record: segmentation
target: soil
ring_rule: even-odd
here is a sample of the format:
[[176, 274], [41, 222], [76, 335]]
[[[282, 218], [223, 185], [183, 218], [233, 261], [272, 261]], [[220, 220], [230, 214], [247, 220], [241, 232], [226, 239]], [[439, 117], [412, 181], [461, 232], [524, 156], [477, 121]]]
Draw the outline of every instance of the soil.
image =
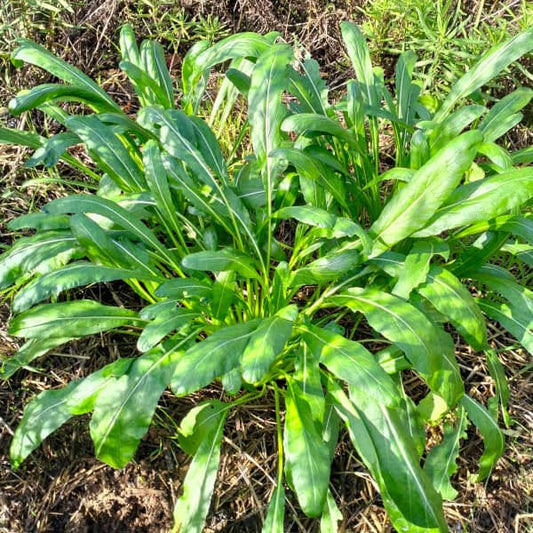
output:
[[[172, 507], [179, 493], [190, 459], [177, 447], [175, 428], [186, 412], [199, 400], [224, 397], [216, 386], [191, 397], [179, 399], [165, 392], [152, 427], [143, 440], [134, 461], [119, 471], [95, 460], [86, 417], [77, 417], [54, 434], [14, 473], [7, 461], [11, 436], [19, 422], [24, 405], [39, 391], [62, 386], [74, 378], [83, 377], [111, 360], [134, 351], [130, 341], [119, 336], [103, 335], [59, 348], [40, 362], [38, 372], [19, 371], [10, 381], [0, 383], [0, 533], [39, 532], [145, 532], [154, 533], [171, 531]], [[491, 344], [501, 352], [511, 390], [509, 411], [514, 423], [506, 432], [508, 447], [489, 480], [481, 484], [471, 482], [482, 450], [482, 439], [469, 427], [469, 440], [464, 442], [458, 471], [452, 480], [459, 493], [456, 501], [444, 504], [450, 529], [455, 532], [504, 533], [533, 531], [533, 473], [531, 462], [533, 439], [533, 384], [529, 355], [514, 348], [516, 341], [505, 336], [494, 323], [491, 327]], [[267, 397], [256, 403], [236, 409], [227, 420], [216, 487], [205, 532], [260, 532], [276, 473], [276, 436], [273, 400]], [[324, 75], [332, 85], [342, 83], [347, 69], [339, 38], [338, 22], [357, 15], [357, 2], [350, 0], [331, 1], [319, 0], [218, 0], [182, 0], [180, 4], [190, 16], [218, 16], [230, 31], [280, 31], [288, 40], [301, 42], [324, 67]], [[128, 103], [116, 74], [117, 55], [113, 47], [120, 24], [138, 10], [140, 3], [111, 0], [82, 2], [68, 18], [72, 24], [51, 35], [32, 35], [92, 76], [106, 82], [106, 88]], [[333, 464], [331, 488], [344, 518], [339, 531], [369, 533], [392, 532], [375, 486], [359, 461], [346, 435], [342, 435]], [[4, 223], [62, 193], [62, 189], [35, 186], [22, 190], [21, 185], [29, 176], [21, 167], [26, 151], [0, 146], [0, 228], [0, 246], [10, 244], [11, 237]], [[495, 392], [483, 359], [456, 340], [458, 357], [469, 393], [484, 402]], [[18, 90], [43, 81], [43, 75], [33, 68], [22, 71], [8, 70], [10, 84], [0, 84], [0, 107]], [[320, 530], [319, 521], [304, 517], [288, 490], [286, 531], [312, 533]], [[7, 304], [0, 306], [0, 354], [14, 354], [18, 344], [5, 333], [10, 316]], [[425, 393], [415, 376], [408, 384], [413, 397]], [[123, 286], [112, 285], [113, 294], [128, 299]], [[440, 439], [439, 428], [429, 430], [428, 439]]]

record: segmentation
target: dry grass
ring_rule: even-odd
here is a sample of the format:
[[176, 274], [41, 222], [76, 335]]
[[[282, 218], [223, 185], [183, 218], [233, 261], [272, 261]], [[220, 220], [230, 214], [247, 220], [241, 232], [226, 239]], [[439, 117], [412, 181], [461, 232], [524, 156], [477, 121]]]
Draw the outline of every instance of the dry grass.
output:
[[[181, 400], [165, 393], [153, 427], [142, 441], [135, 461], [119, 472], [95, 460], [85, 417], [79, 417], [50, 437], [16, 473], [9, 469], [8, 446], [25, 404], [40, 391], [65, 385], [70, 380], [81, 377], [117, 358], [135, 352], [130, 340], [111, 335], [104, 335], [59, 348], [38, 364], [39, 372], [20, 371], [9, 382], [0, 384], [0, 532], [161, 532], [170, 530], [172, 502], [178, 497], [189, 460], [175, 443], [175, 425], [198, 400], [222, 396], [221, 390], [215, 387]], [[515, 423], [507, 432], [507, 450], [488, 482], [476, 485], [470, 480], [482, 451], [482, 441], [472, 428], [462, 450], [458, 473], [453, 478], [460, 495], [456, 501], [445, 505], [451, 530], [481, 533], [505, 533], [533, 531], [533, 516], [531, 452], [533, 444], [533, 384], [529, 357], [493, 323], [490, 330], [492, 346], [501, 352], [511, 390], [509, 412]], [[257, 403], [238, 408], [228, 417], [217, 484], [206, 532], [259, 532], [272, 491], [276, 467], [276, 435], [273, 402], [268, 396]], [[355, 9], [355, 2], [348, 0], [327, 4], [321, 0], [275, 2], [271, 0], [230, 0], [193, 2], [182, 0], [183, 7], [191, 13], [216, 13], [232, 31], [252, 30], [261, 31], [277, 30], [301, 42], [325, 66], [331, 84], [342, 81], [343, 71], [334, 67], [340, 57], [338, 22]], [[73, 25], [56, 35], [56, 47], [68, 59], [90, 74], [97, 75], [112, 94], [123, 95], [128, 89], [113, 67], [116, 63], [111, 43], [115, 41], [120, 15], [127, 12], [132, 3], [109, 0], [88, 2], [78, 8], [71, 21]], [[346, 434], [342, 436], [334, 461], [330, 486], [344, 518], [340, 531], [366, 533], [391, 532], [377, 489], [355, 454]], [[0, 246], [9, 245], [11, 236], [4, 226], [10, 219], [40, 205], [63, 191], [59, 187], [35, 186], [21, 191], [21, 184], [32, 176], [20, 167], [27, 154], [24, 149], [0, 146]], [[470, 394], [484, 402], [495, 390], [483, 360], [457, 339], [457, 355]], [[0, 106], [20, 88], [44, 79], [34, 68], [21, 72], [10, 71], [10, 85], [0, 84]], [[319, 530], [319, 523], [302, 515], [294, 499], [288, 499], [286, 531], [311, 533]], [[10, 313], [5, 303], [0, 308], [0, 354], [14, 354], [18, 344], [5, 333]], [[511, 141], [520, 146], [531, 142], [531, 131], [523, 131]], [[408, 382], [410, 392], [415, 398], [425, 393], [416, 378]], [[116, 296], [127, 301], [130, 295], [119, 285], [111, 286]], [[11, 124], [24, 129], [24, 120]], [[439, 439], [438, 429], [428, 437]]]

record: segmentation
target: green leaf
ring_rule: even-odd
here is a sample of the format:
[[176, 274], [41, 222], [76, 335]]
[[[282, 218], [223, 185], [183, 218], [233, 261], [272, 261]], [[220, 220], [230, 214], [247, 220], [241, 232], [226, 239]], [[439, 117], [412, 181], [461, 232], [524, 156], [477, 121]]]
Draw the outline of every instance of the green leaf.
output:
[[176, 213], [176, 206], [173, 200], [167, 177], [166, 170], [162, 162], [158, 145], [156, 141], [150, 140], [144, 145], [143, 158], [146, 181], [155, 200], [157, 207], [162, 219], [169, 229], [177, 235], [181, 235], [183, 229]]
[[426, 281], [430, 267], [430, 263], [433, 256], [438, 254], [446, 258], [449, 254], [449, 246], [443, 241], [435, 239], [416, 240], [404, 261], [402, 270], [392, 293], [408, 300], [410, 292]]
[[371, 397], [379, 397], [384, 404], [393, 406], [398, 404], [400, 399], [396, 387], [391, 379], [378, 363], [373, 355], [357, 342], [349, 340], [335, 332], [309, 325], [303, 328], [303, 338], [311, 350], [324, 366], [338, 378], [343, 380], [356, 388], [361, 395], [367, 395]]
[[16, 431], [10, 447], [10, 456], [12, 468], [17, 469], [29, 454], [40, 445], [43, 440], [59, 428], [73, 416], [67, 405], [68, 398], [77, 385], [76, 381], [71, 383], [63, 389], [43, 391], [30, 403], [26, 406], [23, 417]]
[[237, 296], [235, 291], [236, 287], [236, 273], [233, 269], [228, 271], [223, 271], [217, 274], [215, 284], [214, 282], [212, 293], [211, 310], [215, 318], [222, 321], [226, 316], [229, 309]]
[[486, 110], [485, 106], [477, 105], [462, 106], [446, 118], [431, 131], [429, 136], [430, 142], [431, 154], [435, 153], [449, 142], [456, 137], [470, 124], [481, 116]]
[[496, 265], [486, 264], [477, 271], [470, 274], [472, 278], [482, 282], [490, 289], [497, 292], [507, 300], [510, 305], [514, 305], [518, 307], [522, 307], [525, 313], [530, 312], [533, 316], [533, 292], [526, 287], [518, 284], [510, 272]]
[[272, 317], [263, 319], [251, 337], [242, 355], [241, 361], [242, 375], [244, 379], [250, 383], [257, 383], [264, 377], [274, 359], [282, 352], [291, 335], [294, 321], [296, 320], [298, 311], [295, 305], [290, 305], [280, 310]]
[[348, 204], [346, 200], [346, 193], [341, 180], [337, 179], [330, 169], [318, 159], [307, 152], [294, 148], [280, 148], [273, 151], [271, 155], [280, 157], [288, 160], [296, 169], [299, 175], [300, 183], [304, 179], [312, 182], [316, 182], [315, 187], [321, 186], [325, 190], [330, 193], [341, 206], [348, 210]]
[[342, 514], [338, 508], [334, 498], [330, 490], [328, 490], [327, 496], [321, 518], [320, 525], [320, 533], [337, 533], [338, 529], [338, 522], [343, 520]]
[[284, 484], [278, 483], [272, 495], [261, 533], [283, 533], [284, 529], [285, 501], [285, 493], [283, 485]]
[[244, 277], [253, 279], [258, 277], [258, 273], [254, 266], [252, 259], [244, 253], [234, 249], [226, 248], [216, 251], [202, 251], [187, 255], [182, 262], [183, 267], [194, 270], [217, 272], [228, 271], [236, 271]]
[[39, 148], [35, 151], [33, 155], [25, 164], [26, 167], [34, 167], [42, 163], [46, 168], [55, 166], [59, 160], [63, 157], [68, 147], [70, 147], [80, 143], [82, 141], [77, 135], [67, 132], [57, 134], [50, 138]]
[[508, 124], [513, 122], [517, 119], [521, 119], [521, 115], [517, 112], [526, 106], [533, 96], [533, 91], [525, 87], [521, 87], [510, 93], [494, 104], [487, 115], [479, 125], [479, 129], [483, 134], [486, 142], [494, 141], [506, 133]]
[[43, 339], [37, 338], [27, 341], [18, 351], [14, 356], [8, 358], [0, 357], [0, 379], [6, 380], [14, 374], [18, 369], [26, 367], [35, 359], [44, 355], [51, 350], [56, 347], [68, 342], [73, 339], [69, 337], [61, 338], [55, 338]]
[[15, 432], [10, 449], [10, 457], [13, 468], [17, 469], [30, 453], [38, 447], [46, 437], [55, 431], [76, 414], [82, 414], [91, 411], [95, 395], [111, 381], [125, 372], [130, 364], [128, 359], [120, 359], [83, 379], [74, 381], [62, 389], [43, 391], [26, 406], [23, 417]]
[[379, 93], [374, 78], [374, 73], [371, 62], [370, 53], [363, 34], [355, 24], [348, 22], [342, 22], [340, 26], [343, 40], [349, 56], [366, 103], [372, 106], [379, 106]]
[[470, 292], [452, 273], [445, 269], [437, 266], [432, 266], [428, 274], [426, 283], [418, 287], [417, 291], [425, 298], [441, 313], [450, 320], [462, 336], [477, 350], [484, 350], [487, 345], [487, 333], [484, 318]]
[[331, 281], [335, 281], [341, 276], [353, 270], [360, 264], [361, 260], [359, 252], [354, 250], [339, 251], [331, 252], [299, 269], [293, 272], [288, 286], [295, 287], [302, 285], [312, 285]]
[[487, 365], [491, 376], [495, 383], [495, 387], [498, 400], [501, 407], [502, 415], [504, 422], [507, 427], [511, 426], [511, 420], [508, 411], [508, 404], [510, 397], [509, 385], [508, 384], [505, 373], [505, 369], [495, 350], [491, 349], [486, 351]]
[[112, 107], [115, 111], [121, 112], [120, 106], [101, 88], [91, 79], [76, 68], [55, 56], [38, 44], [24, 39], [19, 39], [20, 46], [13, 53], [11, 58], [15, 61], [23, 61], [27, 63], [32, 64], [49, 72], [54, 76], [63, 80], [70, 84], [84, 89], [94, 94], [95, 99], [100, 99], [106, 108]]
[[292, 379], [288, 379], [285, 400], [286, 411], [284, 433], [284, 448], [286, 459], [286, 468], [290, 470], [293, 484], [300, 505], [303, 511], [307, 516], [314, 517], [320, 516], [326, 499], [329, 481], [330, 467], [328, 445], [323, 441], [321, 432], [315, 423], [306, 395]]
[[[454, 139], [438, 152], [414, 174], [411, 180], [393, 196], [371, 228], [376, 237], [373, 255], [378, 255], [425, 225], [458, 184], [470, 166], [482, 141], [482, 135], [476, 131], [470, 131]], [[417, 236], [431, 235], [434, 233], [425, 233]]]
[[482, 481], [488, 477], [497, 461], [503, 454], [505, 446], [505, 442], [503, 434], [495, 421], [484, 407], [475, 400], [465, 395], [460, 402], [461, 406], [466, 410], [468, 417], [477, 428], [483, 437], [484, 447], [484, 451], [479, 461], [480, 467], [479, 471], [476, 477], [476, 481]]
[[152, 40], [146, 40], [142, 42], [140, 49], [140, 60], [143, 64], [145, 71], [156, 83], [159, 89], [159, 98], [157, 103], [167, 108], [174, 108], [174, 92], [173, 83], [166, 62], [164, 50], [162, 45]]
[[35, 87], [28, 91], [22, 91], [8, 103], [8, 108], [12, 115], [17, 116], [26, 111], [37, 108], [43, 104], [49, 102], [71, 102], [71, 101], [84, 103], [96, 111], [103, 112], [107, 111], [112, 112], [117, 110], [116, 104], [111, 105], [92, 89], [87, 89], [83, 87], [58, 84], [43, 84]]
[[121, 56], [123, 60], [126, 60], [138, 66], [140, 65], [140, 56], [133, 28], [131, 24], [125, 24], [121, 26], [119, 42]]
[[[280, 147], [282, 139], [280, 130], [281, 124], [287, 113], [286, 109], [281, 100], [282, 93], [287, 89], [289, 80], [288, 67], [293, 58], [293, 48], [286, 44], [280, 43], [273, 45], [259, 57], [251, 77], [251, 84], [248, 96], [249, 113], [248, 118], [251, 128], [251, 136], [254, 150], [260, 166], [265, 166], [269, 172], [271, 165], [268, 160], [269, 154], [276, 148]], [[268, 191], [272, 189], [272, 184], [264, 188]]]
[[132, 459], [141, 439], [148, 430], [160, 397], [170, 381], [177, 360], [175, 348], [167, 351], [156, 348], [135, 359], [125, 375], [120, 378], [102, 394], [96, 400], [90, 425], [91, 437], [94, 443], [96, 457], [115, 468], [122, 468]]
[[57, 303], [39, 305], [19, 315], [12, 320], [9, 330], [11, 335], [29, 338], [35, 338], [46, 339], [52, 337], [60, 338], [69, 337], [82, 337], [96, 333], [107, 331], [128, 325], [139, 325], [140, 321], [136, 312], [116, 307], [103, 305], [95, 301], [89, 300], [80, 300]]
[[471, 94], [476, 90], [488, 82], [509, 65], [531, 50], [533, 47], [533, 28], [529, 28], [508, 40], [494, 47], [485, 54], [476, 65], [472, 68], [458, 81], [453, 86], [450, 92], [441, 106], [434, 118], [435, 121], [440, 121], [447, 116], [456, 103], [461, 99]]
[[0, 127], [0, 144], [8, 144], [26, 146], [37, 150], [45, 141], [46, 139], [37, 134], [30, 132], [16, 129]]
[[[111, 126], [107, 126], [95, 116], [85, 116], [81, 117], [72, 117], [67, 120], [66, 125], [71, 130], [84, 142], [91, 156], [101, 169], [121, 188], [126, 191], [134, 191], [138, 192], [146, 190], [146, 183], [141, 167], [131, 154], [131, 145], [129, 149], [114, 132]], [[134, 155], [139, 157], [138, 153]]]
[[486, 298], [478, 298], [476, 301], [481, 310], [493, 320], [498, 321], [507, 331], [513, 335], [522, 346], [531, 354], [533, 354], [533, 314], [521, 306], [513, 305], [509, 305], [492, 301]]
[[329, 382], [328, 389], [334, 400], [337, 411], [345, 422], [354, 447], [378, 484], [383, 501], [393, 525], [398, 531], [442, 533], [447, 533], [448, 529], [443, 514], [441, 500], [420, 466], [414, 443], [404, 428], [404, 422], [398, 414], [396, 409], [384, 407], [375, 402], [374, 407], [367, 401], [368, 414], [364, 414], [345, 394], [340, 387]]
[[192, 455], [196, 454], [204, 439], [208, 438], [212, 432], [216, 430], [221, 415], [228, 410], [228, 405], [217, 400], [208, 400], [191, 409], [182, 420], [178, 432], [178, 439], [180, 447], [188, 454]]
[[283, 122], [281, 129], [286, 132], [294, 132], [299, 135], [308, 136], [316, 136], [316, 134], [322, 134], [335, 137], [342, 141], [347, 143], [352, 149], [359, 150], [359, 146], [355, 137], [352, 132], [343, 128], [339, 122], [323, 115], [310, 113], [293, 114], [286, 118]]
[[154, 320], [145, 326], [137, 342], [137, 349], [142, 352], [146, 352], [156, 345], [166, 336], [173, 331], [177, 331], [199, 316], [198, 312], [193, 311], [181, 308], [176, 308], [160, 312]]
[[323, 228], [333, 228], [337, 219], [336, 216], [323, 209], [308, 205], [303, 206], [291, 206], [280, 209], [273, 214], [274, 218], [288, 219], [293, 218], [300, 222], [311, 226]]
[[301, 74], [291, 67], [289, 74], [290, 80], [289, 91], [299, 100], [298, 113], [316, 113], [326, 115], [331, 107], [328, 101], [328, 88], [326, 83], [320, 74], [320, 67], [317, 61], [307, 58], [299, 63]]
[[212, 284], [191, 278], [187, 278], [183, 279], [171, 279], [161, 284], [155, 291], [155, 295], [159, 297], [166, 297], [178, 300], [193, 298], [207, 298], [211, 296], [213, 289]]
[[109, 219], [119, 226], [129, 231], [143, 242], [159, 252], [162, 258], [166, 259], [170, 264], [174, 264], [174, 259], [168, 250], [159, 242], [154, 233], [125, 209], [116, 204], [116, 202], [101, 197], [86, 195], [73, 195], [66, 197], [57, 199], [48, 203], [43, 210], [48, 213], [53, 214], [80, 213], [84, 214], [89, 213], [97, 214]]
[[465, 412], [463, 408], [459, 408], [457, 418], [455, 425], [449, 424], [444, 424], [443, 437], [442, 442], [432, 448], [428, 454], [424, 466], [424, 471], [430, 479], [436, 491], [440, 493], [444, 500], [454, 500], [458, 493], [451, 484], [450, 478], [458, 469], [456, 462], [460, 449], [460, 440], [467, 438], [466, 430], [468, 423]]
[[45, 274], [28, 284], [16, 294], [12, 304], [13, 311], [19, 313], [48, 298], [56, 296], [62, 292], [73, 288], [95, 283], [108, 282], [117, 280], [136, 279], [149, 279], [156, 280], [157, 278], [151, 277], [145, 273], [137, 271], [94, 264], [84, 261], [79, 261]]
[[336, 305], [345, 305], [354, 311], [364, 312], [370, 326], [400, 347], [416, 370], [424, 379], [432, 390], [444, 398], [449, 406], [454, 406], [464, 392], [462, 379], [455, 359], [453, 342], [449, 336], [432, 324], [424, 314], [412, 305], [394, 296], [373, 288], [362, 289], [354, 288], [338, 296], [331, 297], [328, 301]]
[[214, 378], [219, 377], [239, 366], [240, 359], [249, 340], [260, 323], [257, 319], [252, 321], [224, 327], [211, 335], [206, 339], [195, 344], [182, 355], [179, 360], [172, 378], [171, 387], [174, 393], [178, 395], [185, 395], [196, 391], [209, 384]]
[[189, 533], [202, 533], [209, 508], [216, 479], [220, 456], [220, 449], [227, 410], [218, 408], [210, 425], [210, 429], [202, 440], [190, 465], [183, 484], [183, 495], [177, 500], [174, 510], [174, 522], [173, 533], [181, 531]]
[[64, 257], [66, 262], [77, 251], [76, 240], [70, 231], [50, 231], [41, 233], [28, 237], [23, 237], [17, 240], [13, 246], [0, 256], [0, 289], [5, 288], [13, 284], [19, 278], [25, 274], [41, 266], [56, 262], [56, 258]]
[[422, 237], [439, 234], [444, 231], [465, 225], [487, 220], [506, 213], [512, 209], [520, 206], [529, 200], [533, 195], [533, 168], [516, 169], [460, 186], [432, 216], [425, 227], [412, 235], [416, 237]]

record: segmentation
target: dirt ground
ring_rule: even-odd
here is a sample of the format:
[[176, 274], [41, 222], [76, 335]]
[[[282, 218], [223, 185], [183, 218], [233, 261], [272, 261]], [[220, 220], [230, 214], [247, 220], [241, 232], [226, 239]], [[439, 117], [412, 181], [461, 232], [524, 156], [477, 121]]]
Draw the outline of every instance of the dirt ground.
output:
[[[133, 463], [118, 471], [95, 460], [86, 417], [78, 417], [55, 433], [14, 473], [8, 463], [10, 438], [20, 419], [23, 407], [40, 390], [61, 386], [75, 378], [82, 377], [112, 360], [135, 351], [129, 340], [116, 335], [103, 335], [58, 348], [39, 363], [39, 372], [20, 371], [7, 382], [0, 382], [0, 533], [37, 532], [145, 532], [154, 533], [171, 531], [173, 502], [179, 496], [189, 459], [176, 444], [176, 425], [197, 400], [224, 397], [216, 386], [191, 397], [178, 399], [166, 392], [150, 431], [143, 440]], [[490, 325], [491, 345], [501, 352], [511, 390], [509, 412], [515, 423], [506, 431], [507, 450], [487, 482], [475, 485], [472, 480], [483, 443], [472, 427], [468, 429], [469, 440], [463, 443], [458, 472], [452, 480], [459, 493], [457, 500], [445, 505], [451, 531], [479, 533], [533, 532], [533, 472], [531, 461], [533, 438], [533, 386], [530, 357], [494, 325]], [[216, 488], [205, 532], [260, 532], [276, 473], [276, 436], [273, 400], [267, 397], [258, 403], [237, 408], [228, 418]], [[287, 38], [304, 44], [324, 67], [330, 85], [341, 83], [346, 71], [339, 40], [338, 22], [356, 14], [356, 1], [290, 0], [279, 2], [272, 0], [181, 0], [181, 4], [190, 15], [217, 15], [229, 31], [281, 31]], [[72, 25], [54, 34], [52, 39], [38, 34], [33, 37], [53, 47], [67, 59], [103, 82], [116, 68], [116, 52], [113, 47], [120, 24], [134, 11], [132, 2], [109, 0], [82, 3], [70, 17]], [[392, 532], [376, 489], [354, 452], [346, 435], [342, 436], [334, 461], [331, 488], [344, 518], [339, 531], [369, 533]], [[26, 153], [0, 145], [0, 245], [10, 243], [11, 237], [5, 225], [10, 219], [62, 193], [61, 187], [39, 186], [20, 188], [29, 175], [20, 168]], [[483, 359], [457, 341], [457, 354], [469, 393], [484, 402], [495, 392]], [[0, 82], [0, 109], [18, 89], [35, 84], [39, 75], [34, 69], [22, 72], [9, 70]], [[304, 517], [288, 491], [286, 532], [319, 532], [319, 521]], [[7, 303], [0, 304], [0, 355], [15, 353], [16, 341], [5, 334], [10, 315]], [[415, 397], [425, 392], [414, 377], [410, 390]], [[429, 439], [438, 438], [438, 428], [428, 433]], [[123, 286], [112, 285], [122, 296]], [[112, 87], [119, 99], [121, 87]]]

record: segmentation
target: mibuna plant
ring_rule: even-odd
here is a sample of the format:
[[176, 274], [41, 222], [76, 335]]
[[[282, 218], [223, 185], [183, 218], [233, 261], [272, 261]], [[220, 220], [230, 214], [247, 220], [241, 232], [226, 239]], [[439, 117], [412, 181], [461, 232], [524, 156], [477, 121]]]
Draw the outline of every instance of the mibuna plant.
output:
[[[521, 87], [488, 106], [465, 99], [533, 47], [533, 28], [487, 52], [438, 105], [413, 82], [414, 54], [407, 52], [397, 62], [394, 85], [385, 82], [382, 71], [372, 67], [365, 40], [356, 25], [346, 22], [340, 27], [356, 78], [347, 82], [345, 96], [333, 102], [314, 59], [296, 60], [293, 49], [276, 35], [237, 34], [212, 45], [200, 41], [185, 55], [178, 92], [166, 66], [162, 46], [149, 40], [138, 46], [129, 25], [121, 29], [121, 66], [135, 90], [140, 108], [134, 119], [91, 79], [33, 42], [23, 41], [13, 55], [14, 62], [38, 65], [60, 81], [22, 92], [8, 105], [14, 116], [36, 108], [62, 125], [61, 132], [49, 137], [1, 127], [0, 142], [28, 146], [35, 150], [27, 165], [50, 167], [62, 162], [87, 175], [87, 192], [52, 200], [40, 210], [10, 221], [10, 229], [23, 232], [0, 258], [0, 284], [13, 312], [9, 333], [26, 340], [16, 355], [2, 361], [4, 380], [21, 368], [32, 369], [47, 352], [74, 339], [111, 331], [137, 336], [137, 353], [124, 355], [85, 378], [37, 395], [27, 406], [11, 443], [11, 466], [17, 468], [45, 438], [74, 416], [91, 412], [90, 431], [97, 458], [118, 469], [132, 460], [167, 387], [177, 396], [193, 394], [217, 380], [225, 392], [220, 399], [201, 402], [179, 422], [179, 445], [193, 457], [174, 511], [176, 532], [202, 532], [215, 483], [225, 422], [232, 408], [268, 395], [276, 412], [278, 476], [264, 520], [264, 532], [283, 532], [285, 490], [293, 490], [304, 514], [321, 518], [321, 531], [335, 531], [342, 517], [329, 486], [331, 465], [341, 428], [346, 429], [359, 458], [374, 479], [392, 523], [398, 531], [448, 532], [441, 501], [457, 497], [451, 481], [467, 426], [472, 422], [485, 441], [476, 480], [485, 480], [505, 448], [498, 420], [508, 425], [506, 371], [487, 339], [486, 319], [498, 321], [526, 351], [533, 352], [531, 291], [509, 271], [512, 265], [533, 265], [533, 222], [527, 207], [533, 193], [532, 149], [510, 152], [498, 140], [520, 121], [533, 92]], [[488, 365], [497, 395], [488, 408], [466, 393], [453, 342], [467, 343]], [[70, 290], [120, 279], [146, 304], [139, 310], [70, 297]], [[205, 93], [212, 68], [223, 65], [225, 75], [214, 100]], [[411, 398], [403, 380], [415, 373], [429, 391], [425, 398]], [[425, 427], [443, 423], [443, 440], [430, 448], [425, 439]], [[82, 144], [92, 163], [78, 158], [70, 148]], [[237, 120], [235, 104], [248, 111], [244, 121]]]

